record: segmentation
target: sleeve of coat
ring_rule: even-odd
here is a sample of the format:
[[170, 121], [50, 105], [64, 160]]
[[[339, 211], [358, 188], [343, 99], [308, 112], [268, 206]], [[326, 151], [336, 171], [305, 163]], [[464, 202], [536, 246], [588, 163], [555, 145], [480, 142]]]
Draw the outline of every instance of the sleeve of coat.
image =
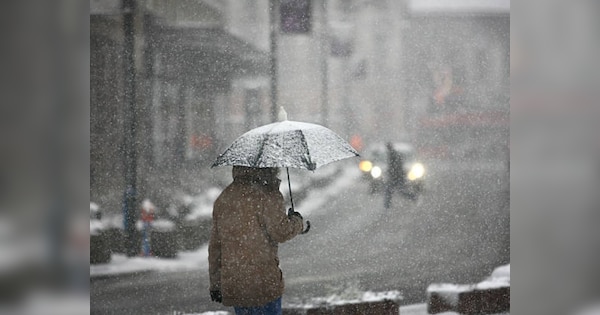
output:
[[208, 252], [209, 268], [210, 290], [220, 290], [221, 286], [221, 242], [218, 231], [217, 219], [213, 211], [213, 219], [209, 244]]
[[271, 239], [279, 243], [282, 243], [291, 239], [300, 233], [303, 229], [303, 220], [296, 216], [289, 218], [285, 211], [283, 196], [279, 194], [277, 195], [271, 195], [264, 201], [266, 201], [263, 212], [262, 221], [268, 234]]

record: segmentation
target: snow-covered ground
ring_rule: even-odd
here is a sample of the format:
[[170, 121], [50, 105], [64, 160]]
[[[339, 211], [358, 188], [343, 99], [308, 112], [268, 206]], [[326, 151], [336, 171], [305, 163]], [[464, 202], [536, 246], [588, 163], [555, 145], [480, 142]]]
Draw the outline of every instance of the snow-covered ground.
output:
[[[90, 265], [90, 276], [92, 277], [149, 271], [158, 271], [163, 272], [189, 270], [207, 270], [208, 266], [208, 246], [206, 245], [194, 251], [180, 251], [175, 259], [168, 259], [153, 257], [128, 257], [123, 254], [113, 254], [110, 262], [106, 264], [102, 264]], [[351, 184], [358, 175], [358, 170], [353, 168], [346, 168], [334, 181], [324, 189], [311, 191], [305, 201], [296, 205], [296, 209], [302, 213], [305, 218], [309, 218], [310, 214], [322, 209], [322, 205], [326, 202], [330, 196], [337, 194]], [[214, 189], [208, 189], [206, 195], [195, 197], [194, 201], [197, 206], [191, 211], [190, 215], [194, 218], [210, 215], [212, 211], [212, 203], [218, 196]], [[281, 186], [286, 189], [287, 184]]]
[[[165, 272], [197, 270], [208, 270], [208, 246], [205, 245], [195, 251], [180, 251], [175, 259], [151, 257], [130, 257], [120, 254], [113, 254], [110, 263], [93, 265], [90, 266], [90, 277], [108, 276], [150, 271]], [[308, 197], [295, 207], [309, 220], [310, 214], [316, 213], [328, 199], [353, 183], [360, 174], [357, 168], [346, 168], [331, 183], [324, 188], [310, 191]], [[212, 208], [212, 203], [219, 194], [213, 189], [209, 189], [204, 196], [195, 197], [198, 206], [189, 214], [194, 217], [210, 215]], [[400, 307], [400, 314], [416, 315], [427, 314], [427, 304], [416, 304]], [[359, 300], [370, 301], [377, 299], [389, 298], [395, 292], [364, 292]], [[319, 298], [317, 302], [342, 304], [356, 302], [356, 300], [346, 301], [336, 296]], [[497, 270], [494, 275], [510, 277], [510, 267], [507, 265]], [[221, 312], [209, 312], [194, 314], [211, 315], [225, 315], [230, 313], [219, 311]], [[440, 315], [451, 315], [457, 313], [451, 312], [440, 313]], [[286, 182], [282, 187], [287, 188]], [[402, 299], [398, 295], [395, 299]], [[492, 281], [491, 278], [485, 281]]]

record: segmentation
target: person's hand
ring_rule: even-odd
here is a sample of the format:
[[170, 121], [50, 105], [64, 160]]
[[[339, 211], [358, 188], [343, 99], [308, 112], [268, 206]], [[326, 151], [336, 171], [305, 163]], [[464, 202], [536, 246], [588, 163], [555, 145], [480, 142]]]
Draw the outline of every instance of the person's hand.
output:
[[295, 211], [291, 208], [289, 208], [288, 211], [288, 217], [291, 218], [292, 216], [296, 216], [300, 218], [301, 220], [303, 219], [302, 215], [298, 212]]
[[210, 292], [211, 300], [215, 302], [222, 303], [222, 298], [221, 291], [219, 290], [211, 290]]

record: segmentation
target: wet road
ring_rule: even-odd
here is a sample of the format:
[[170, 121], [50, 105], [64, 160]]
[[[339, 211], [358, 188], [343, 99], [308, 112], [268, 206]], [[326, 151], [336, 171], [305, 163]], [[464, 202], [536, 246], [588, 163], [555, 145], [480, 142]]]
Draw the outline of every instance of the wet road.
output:
[[404, 303], [422, 302], [425, 298], [425, 289], [432, 282], [467, 283], [480, 280], [491, 272], [494, 267], [510, 262], [510, 229], [508, 183], [501, 165], [479, 165], [479, 170], [474, 170], [468, 165], [464, 164], [452, 169], [446, 166], [431, 170], [427, 184], [427, 193], [416, 203], [395, 195], [391, 209], [384, 210], [382, 196], [368, 194], [366, 184], [350, 186], [346, 194], [333, 200], [318, 214], [311, 214], [313, 225], [310, 233], [292, 241], [293, 246], [284, 246], [281, 250], [282, 264], [286, 277], [288, 298], [302, 298], [368, 290], [377, 291], [398, 290], [405, 296]]
[[[348, 294], [359, 291], [378, 291], [399, 290], [404, 297], [403, 305], [425, 301], [425, 289], [431, 282], [446, 282], [465, 283], [479, 281], [491, 272], [494, 267], [510, 262], [510, 231], [508, 179], [503, 164], [476, 164], [462, 163], [458, 165], [445, 163], [431, 166], [427, 180], [427, 193], [417, 202], [404, 200], [398, 195], [394, 197], [392, 208], [384, 210], [382, 196], [369, 194], [367, 186], [356, 177], [348, 181], [338, 194], [333, 194], [323, 205], [306, 216], [313, 224], [310, 232], [282, 245], [280, 249], [281, 265], [286, 282], [284, 303], [333, 294]], [[96, 279], [91, 282], [91, 314], [171, 314], [175, 311], [195, 312], [231, 310], [210, 301], [208, 295], [208, 280], [206, 270], [184, 272], [156, 272], [116, 278]], [[297, 210], [302, 211], [301, 202]]]

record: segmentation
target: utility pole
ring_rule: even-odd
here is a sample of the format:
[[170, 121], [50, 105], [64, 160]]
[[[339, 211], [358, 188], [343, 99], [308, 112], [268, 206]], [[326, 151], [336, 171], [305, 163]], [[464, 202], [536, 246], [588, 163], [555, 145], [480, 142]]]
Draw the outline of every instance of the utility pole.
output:
[[330, 51], [329, 48], [329, 40], [327, 16], [327, 0], [321, 0], [321, 25], [319, 35], [320, 33], [320, 53], [321, 91], [321, 122], [324, 126], [328, 126], [329, 115], [328, 110], [329, 110], [328, 99], [329, 98], [328, 91], [328, 59]]
[[277, 85], [278, 75], [277, 59], [278, 48], [277, 44], [278, 38], [277, 36], [279, 12], [278, 0], [269, 0], [269, 7], [270, 19], [269, 23], [270, 27], [270, 86], [271, 112], [270, 114], [271, 118], [271, 122], [277, 121], [278, 105], [278, 83]]
[[135, 0], [123, 0], [122, 4], [123, 14], [124, 50], [124, 91], [125, 107], [124, 138], [125, 186], [125, 190], [123, 198], [123, 205], [124, 227], [126, 234], [126, 250], [127, 256], [136, 256], [139, 252], [136, 229], [136, 223], [138, 215], [137, 206], [137, 187], [136, 183], [137, 177], [137, 159], [136, 136], [137, 123], [136, 106], [136, 79], [134, 53], [134, 30]]

